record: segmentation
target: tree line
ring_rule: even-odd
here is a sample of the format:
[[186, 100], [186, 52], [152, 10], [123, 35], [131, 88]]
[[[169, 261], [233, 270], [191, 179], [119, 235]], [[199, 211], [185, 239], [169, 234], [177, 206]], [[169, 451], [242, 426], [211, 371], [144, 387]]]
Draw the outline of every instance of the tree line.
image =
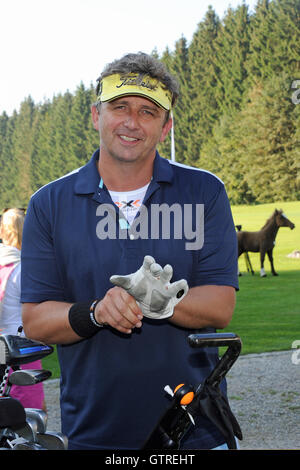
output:
[[[152, 54], [165, 62], [168, 67], [179, 79], [181, 92], [178, 102], [173, 112], [176, 161], [208, 170], [218, 175], [225, 183], [232, 204], [250, 204], [300, 199], [300, 107], [293, 88], [300, 88], [300, 50], [299, 46], [300, 0], [258, 0], [254, 11], [250, 13], [248, 7], [243, 3], [235, 9], [229, 7], [223, 18], [219, 18], [213, 8], [209, 7], [204, 18], [199, 23], [190, 43], [183, 37], [179, 38], [172, 51], [167, 47], [160, 57], [155, 49]], [[15, 206], [26, 207], [31, 194], [43, 185], [85, 164], [99, 144], [98, 134], [93, 128], [89, 109], [95, 98], [95, 89], [92, 83], [88, 88], [81, 82], [73, 94], [68, 91], [42, 103], [36, 104], [29, 95], [21, 104], [19, 110], [9, 116], [4, 112], [0, 117], [0, 208]], [[159, 146], [161, 155], [170, 159], [171, 144], [169, 135], [165, 142]]]

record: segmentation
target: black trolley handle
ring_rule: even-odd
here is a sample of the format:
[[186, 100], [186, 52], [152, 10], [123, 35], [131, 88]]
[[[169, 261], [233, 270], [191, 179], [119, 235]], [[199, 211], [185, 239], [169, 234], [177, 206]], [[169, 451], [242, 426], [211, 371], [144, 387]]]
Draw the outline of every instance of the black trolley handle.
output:
[[233, 333], [210, 333], [206, 334], [192, 334], [188, 336], [188, 342], [190, 346], [194, 348], [215, 347], [227, 347], [226, 351], [223, 355], [220, 360], [211, 373], [206, 379], [207, 384], [214, 387], [218, 387], [225, 376], [236, 361], [241, 351], [242, 345], [240, 337]]

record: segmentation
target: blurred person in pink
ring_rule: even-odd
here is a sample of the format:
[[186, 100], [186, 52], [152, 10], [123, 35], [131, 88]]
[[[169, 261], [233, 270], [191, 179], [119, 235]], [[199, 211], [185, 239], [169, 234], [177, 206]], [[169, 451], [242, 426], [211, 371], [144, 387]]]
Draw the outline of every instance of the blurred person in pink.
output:
[[[0, 237], [1, 241], [0, 246], [0, 334], [8, 334], [15, 335], [18, 333], [18, 329], [22, 324], [22, 316], [20, 299], [21, 285], [21, 262], [20, 258], [21, 254], [21, 247], [25, 210], [13, 208], [5, 210], [1, 217], [0, 226]], [[13, 385], [11, 389], [10, 395], [20, 401], [24, 408], [36, 408], [46, 410], [43, 383], [30, 386], [19, 386]], [[42, 365], [40, 360], [20, 366], [23, 369], [42, 369]]]

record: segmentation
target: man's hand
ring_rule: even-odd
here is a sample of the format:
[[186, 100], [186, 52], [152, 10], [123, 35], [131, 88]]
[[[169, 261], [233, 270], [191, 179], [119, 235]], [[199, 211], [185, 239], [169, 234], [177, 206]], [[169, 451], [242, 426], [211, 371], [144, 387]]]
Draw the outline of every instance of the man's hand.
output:
[[135, 300], [135, 299], [124, 290], [119, 287], [115, 287], [109, 290], [108, 290], [105, 296], [97, 305], [95, 311], [95, 320], [108, 325], [123, 333], [131, 334], [133, 328], [137, 327], [138, 328], [142, 326], [141, 321], [143, 317], [142, 312]]
[[142, 267], [134, 273], [124, 276], [115, 275], [110, 277], [110, 281], [117, 286], [121, 287], [134, 297], [144, 316], [154, 319], [160, 319], [167, 318], [173, 315], [174, 308], [183, 298], [188, 293], [188, 287], [187, 282], [183, 279], [170, 284], [173, 273], [173, 269], [170, 265], [166, 265], [163, 269], [151, 256], [145, 256]]

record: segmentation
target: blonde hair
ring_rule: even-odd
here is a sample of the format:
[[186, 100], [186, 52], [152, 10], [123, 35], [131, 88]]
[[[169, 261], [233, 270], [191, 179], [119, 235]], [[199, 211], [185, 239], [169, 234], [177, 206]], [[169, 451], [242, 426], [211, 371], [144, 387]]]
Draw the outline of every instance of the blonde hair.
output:
[[23, 229], [25, 215], [23, 210], [15, 208], [6, 210], [2, 215], [0, 226], [0, 234], [4, 245], [12, 246], [16, 248], [21, 249]]

